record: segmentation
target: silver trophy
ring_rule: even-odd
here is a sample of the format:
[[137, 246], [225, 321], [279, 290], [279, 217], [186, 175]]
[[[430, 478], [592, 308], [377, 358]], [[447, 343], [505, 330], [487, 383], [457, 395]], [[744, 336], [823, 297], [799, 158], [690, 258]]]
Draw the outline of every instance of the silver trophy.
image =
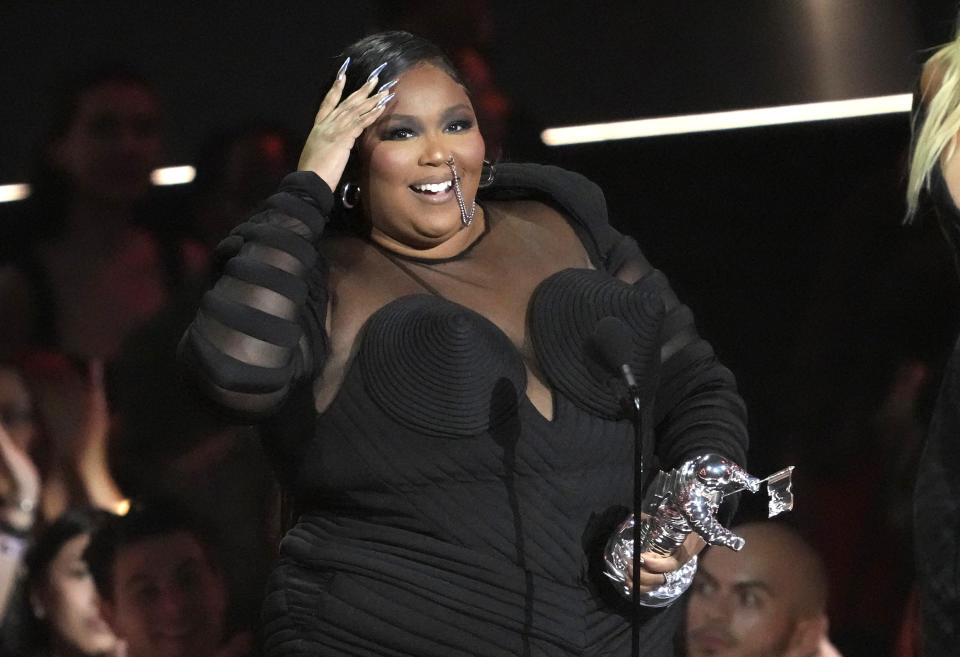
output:
[[[668, 472], [659, 472], [645, 495], [641, 511], [647, 516], [640, 524], [640, 554], [647, 552], [666, 557], [672, 555], [693, 531], [711, 545], [723, 545], [735, 550], [743, 549], [744, 539], [722, 526], [715, 516], [724, 496], [744, 490], [758, 491], [761, 483], [768, 482], [768, 518], [793, 508], [791, 485], [793, 465], [762, 480], [752, 476], [735, 464], [715, 454], [707, 454], [695, 458]], [[608, 541], [604, 552], [605, 574], [619, 585], [622, 594], [628, 598], [632, 596], [630, 572], [634, 554], [635, 518], [632, 513]], [[696, 571], [697, 560], [695, 556], [677, 570], [665, 574], [665, 584], [649, 592], [641, 593], [638, 602], [645, 606], [658, 607], [670, 604], [688, 588]]]

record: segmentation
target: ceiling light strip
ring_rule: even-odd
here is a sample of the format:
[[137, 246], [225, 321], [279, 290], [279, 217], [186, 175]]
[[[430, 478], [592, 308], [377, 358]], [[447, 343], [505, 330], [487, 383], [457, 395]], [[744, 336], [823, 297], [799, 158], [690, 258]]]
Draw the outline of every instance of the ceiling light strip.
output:
[[911, 109], [913, 98], [911, 93], [875, 97], [748, 109], [613, 122], [551, 128], [542, 131], [541, 138], [544, 144], [554, 146], [646, 137], [736, 129], [907, 112]]
[[30, 186], [27, 184], [7, 184], [3, 185], [0, 185], [0, 202], [11, 202], [26, 199], [30, 194]]
[[[195, 179], [196, 171], [193, 166], [183, 165], [156, 169], [151, 172], [151, 182], [155, 185], [164, 186], [190, 183]], [[20, 201], [29, 197], [31, 193], [31, 185], [24, 183], [0, 185], [0, 203]]]

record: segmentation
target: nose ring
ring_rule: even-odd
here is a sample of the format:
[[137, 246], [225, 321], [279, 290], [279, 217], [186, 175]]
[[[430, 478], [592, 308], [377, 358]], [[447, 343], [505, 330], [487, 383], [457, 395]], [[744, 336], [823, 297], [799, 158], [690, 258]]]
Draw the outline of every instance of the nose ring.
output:
[[462, 225], [466, 227], [470, 225], [476, 213], [476, 200], [473, 201], [469, 213], [467, 211], [461, 188], [460, 179], [456, 168], [454, 155], [451, 153], [450, 158], [444, 162], [451, 170], [453, 180], [452, 181], [456, 198], [460, 209]]

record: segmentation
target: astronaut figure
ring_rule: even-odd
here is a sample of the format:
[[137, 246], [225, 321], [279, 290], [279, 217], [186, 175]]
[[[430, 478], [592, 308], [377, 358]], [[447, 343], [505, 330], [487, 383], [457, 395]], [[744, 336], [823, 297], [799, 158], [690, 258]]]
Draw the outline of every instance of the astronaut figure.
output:
[[[720, 524], [715, 515], [725, 494], [742, 489], [758, 492], [761, 481], [733, 463], [715, 454], [706, 454], [690, 460], [673, 470], [659, 473], [646, 494], [642, 510], [646, 516], [640, 524], [640, 553], [651, 552], [661, 556], [669, 556], [675, 552], [691, 532], [696, 532], [710, 545], [723, 545], [735, 550], [743, 549], [744, 540]], [[609, 541], [605, 553], [606, 575], [621, 585], [621, 593], [630, 598], [629, 571], [633, 559], [635, 517], [631, 514]], [[687, 589], [696, 570], [697, 558], [693, 557], [682, 568], [665, 575], [666, 582], [662, 587], [641, 595], [640, 603], [649, 606], [663, 606], [670, 603]]]

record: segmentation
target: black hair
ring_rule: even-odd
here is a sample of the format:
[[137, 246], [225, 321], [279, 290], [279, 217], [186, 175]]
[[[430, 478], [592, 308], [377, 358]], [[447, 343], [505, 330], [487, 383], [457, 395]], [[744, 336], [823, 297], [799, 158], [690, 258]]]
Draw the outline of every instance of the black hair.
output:
[[[387, 64], [378, 75], [379, 81], [383, 84], [422, 64], [431, 64], [443, 71], [458, 84], [466, 89], [460, 73], [447, 54], [438, 46], [429, 40], [405, 31], [396, 30], [376, 33], [365, 37], [345, 48], [338, 59], [334, 71], [323, 86], [321, 98], [333, 84], [336, 74], [346, 57], [350, 57], [342, 98], [346, 98], [365, 84], [370, 74], [381, 64]], [[350, 214], [339, 202], [335, 204], [332, 220], [335, 227], [357, 229], [357, 221], [346, 215]], [[341, 178], [339, 187], [355, 178], [357, 173], [356, 147]], [[334, 193], [339, 198], [339, 189]]]
[[40, 583], [46, 575], [50, 565], [65, 544], [72, 539], [83, 534], [92, 533], [100, 526], [109, 520], [111, 514], [106, 511], [90, 507], [76, 507], [66, 511], [53, 521], [40, 535], [26, 556], [27, 576], [28, 588]]
[[50, 643], [51, 633], [47, 624], [32, 613], [29, 594], [44, 585], [50, 566], [67, 542], [79, 536], [92, 533], [110, 517], [110, 513], [100, 509], [84, 506], [68, 509], [40, 532], [25, 558], [26, 574], [23, 586], [17, 594], [16, 607], [10, 607], [10, 631], [8, 638], [12, 654], [30, 655], [41, 654]]
[[125, 547], [149, 539], [185, 532], [197, 540], [212, 568], [219, 571], [219, 561], [216, 557], [219, 542], [215, 537], [212, 529], [205, 525], [185, 507], [179, 503], [168, 499], [155, 499], [132, 504], [128, 513], [122, 516], [113, 516], [93, 533], [90, 543], [83, 554], [100, 596], [107, 600], [113, 600], [114, 566], [118, 552]]
[[[420, 64], [429, 63], [441, 69], [460, 85], [465, 86], [458, 71], [447, 54], [434, 43], [424, 38], [405, 31], [386, 31], [367, 36], [347, 47], [342, 53], [337, 68], [347, 56], [351, 59], [346, 75], [347, 77], [343, 97], [348, 96], [363, 85], [372, 71], [382, 64], [387, 65], [379, 75], [379, 79], [383, 82], [391, 80]], [[330, 77], [328, 89], [335, 79], [335, 73]]]

